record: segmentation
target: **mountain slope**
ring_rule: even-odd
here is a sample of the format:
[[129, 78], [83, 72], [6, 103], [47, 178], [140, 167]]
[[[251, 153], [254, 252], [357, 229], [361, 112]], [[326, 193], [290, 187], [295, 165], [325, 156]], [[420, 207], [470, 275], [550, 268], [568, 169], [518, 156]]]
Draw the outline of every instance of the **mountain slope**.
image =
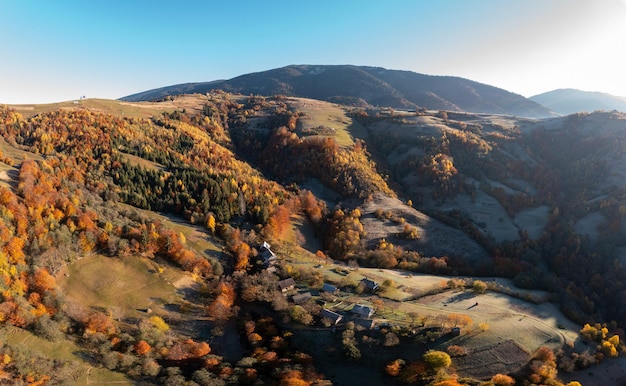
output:
[[558, 89], [530, 97], [529, 99], [534, 101], [558, 113], [566, 115], [578, 112], [591, 112], [599, 110], [611, 110], [626, 111], [626, 98], [612, 95], [607, 93], [583, 91], [575, 89]]
[[200, 83], [191, 83], [166, 87], [124, 97], [122, 100], [131, 101], [157, 100], [169, 95], [175, 95], [183, 93], [205, 93], [214, 89], [243, 94], [274, 95], [279, 94], [340, 102], [364, 101], [375, 106], [386, 106], [404, 109], [422, 108], [513, 115], [536, 118], [551, 116], [551, 112], [546, 108], [519, 95], [491, 86], [458, 77], [425, 75], [408, 71], [388, 70], [383, 68], [345, 65], [292, 65], [286, 67], [243, 75], [229, 80]]
[[[292, 330], [321, 341], [333, 331], [313, 302], [296, 304], [295, 290], [285, 296], [278, 287], [279, 280], [290, 276], [312, 297], [327, 280], [352, 302], [357, 299], [376, 306], [376, 318], [415, 323], [418, 313], [427, 312], [418, 330], [442, 327], [443, 317], [458, 311], [492, 325], [477, 334], [465, 334], [471, 358], [492, 362], [481, 347], [505, 346], [524, 334], [519, 347], [519, 363], [546, 342], [565, 348], [557, 327], [539, 331], [529, 345], [523, 322], [530, 318], [545, 326], [549, 311], [527, 318], [501, 293], [543, 302], [548, 293], [536, 296], [512, 286], [473, 280], [478, 276], [508, 277], [516, 287], [547, 290], [570, 318], [580, 323], [614, 320], [607, 328], [622, 329], [626, 321], [626, 246], [626, 173], [626, 113], [600, 112], [539, 120], [494, 115], [430, 111], [397, 111], [394, 115], [303, 98], [233, 95], [222, 92], [169, 98], [161, 103], [91, 101], [56, 107], [21, 106], [27, 117], [10, 108], [0, 107], [0, 274], [0, 324], [27, 328], [44, 337], [70, 340], [88, 359], [143, 383], [181, 384], [184, 377], [216, 379], [228, 365], [229, 384], [248, 384], [248, 374], [269, 385], [290, 377], [316, 373], [313, 368], [291, 372], [302, 356], [287, 348], [307, 348], [312, 345], [286, 340], [282, 323], [270, 323], [273, 317], [255, 318], [258, 311], [272, 308], [278, 320], [314, 324], [316, 328]], [[366, 355], [353, 365], [382, 372], [383, 364], [407, 352], [415, 356], [416, 333], [395, 337], [411, 341], [390, 349], [377, 344], [378, 363]], [[0, 349], [0, 370], [41, 380], [64, 375], [49, 367], [32, 374], [32, 364], [18, 369], [20, 355], [5, 343]], [[256, 247], [268, 240], [278, 259], [272, 273]], [[384, 82], [363, 68], [352, 73], [383, 89], [395, 81], [392, 75]], [[382, 283], [380, 292], [359, 294], [363, 277]], [[353, 342], [384, 342], [384, 336], [368, 329]], [[346, 315], [345, 303], [321, 296], [325, 306]], [[322, 354], [325, 359], [331, 346], [341, 355], [342, 342], [332, 337]], [[474, 304], [476, 293], [462, 292], [467, 287], [491, 290]], [[447, 276], [429, 281], [412, 273], [435, 273]], [[431, 347], [445, 349], [450, 341], [439, 338]], [[138, 110], [156, 111], [151, 117], [138, 114]], [[619, 353], [626, 347], [606, 341]], [[502, 373], [518, 367], [507, 361]], [[590, 333], [599, 330], [589, 324], [583, 329]], [[384, 271], [386, 267], [412, 272]], [[490, 306], [486, 297], [499, 299]]]

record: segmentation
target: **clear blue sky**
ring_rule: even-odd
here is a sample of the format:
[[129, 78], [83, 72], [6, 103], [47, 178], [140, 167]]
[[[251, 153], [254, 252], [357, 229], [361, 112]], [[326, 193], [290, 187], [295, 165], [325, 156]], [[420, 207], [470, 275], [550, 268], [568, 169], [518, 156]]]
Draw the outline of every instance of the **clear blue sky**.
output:
[[435, 75], [451, 75], [464, 77], [528, 96], [558, 88], [569, 87], [626, 96], [626, 52], [626, 0], [406, 0], [225, 1], [41, 0], [0, 0], [0, 103], [40, 103], [75, 99], [81, 96], [113, 99], [154, 88], [180, 83], [228, 79], [239, 75], [295, 64], [349, 64], [378, 66]]

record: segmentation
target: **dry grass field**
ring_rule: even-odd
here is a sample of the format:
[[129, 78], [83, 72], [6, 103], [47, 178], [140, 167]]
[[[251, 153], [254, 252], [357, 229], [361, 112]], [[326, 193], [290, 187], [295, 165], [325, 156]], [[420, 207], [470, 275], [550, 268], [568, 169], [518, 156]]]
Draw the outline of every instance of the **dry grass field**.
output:
[[168, 312], [165, 307], [166, 304], [180, 302], [182, 298], [176, 291], [175, 283], [183, 278], [187, 274], [163, 262], [159, 264], [155, 261], [137, 257], [109, 257], [93, 254], [73, 263], [60, 272], [57, 280], [60, 287], [67, 296], [92, 311], [99, 311], [112, 314], [114, 318], [122, 320], [145, 315], [144, 309], [151, 308], [155, 314], [164, 314]]
[[207, 99], [205, 95], [194, 94], [176, 97], [171, 100], [160, 102], [126, 102], [114, 100], [91, 98], [47, 104], [38, 104], [8, 105], [14, 109], [25, 117], [30, 117], [35, 115], [60, 109], [73, 110], [85, 109], [94, 112], [98, 112], [110, 114], [117, 116], [124, 116], [140, 118], [148, 118], [166, 112], [170, 112], [179, 109], [185, 109], [188, 111], [199, 111], [202, 107]]
[[79, 346], [68, 340], [50, 341], [35, 335], [29, 331], [10, 326], [5, 326], [0, 331], [0, 341], [10, 346], [20, 347], [23, 349], [27, 347], [27, 352], [33, 357], [40, 356], [65, 362], [68, 364], [60, 369], [60, 373], [55, 375], [60, 379], [64, 379], [62, 384], [70, 386], [97, 385], [111, 385], [128, 386], [133, 385], [133, 382], [126, 378], [123, 374], [109, 370], [100, 366], [94, 366], [86, 359], [89, 355]]
[[[467, 260], [478, 261], [487, 258], [487, 254], [483, 248], [461, 231], [445, 225], [397, 199], [381, 195], [375, 195], [373, 199], [365, 203], [361, 209], [362, 215], [361, 221], [367, 233], [367, 241], [370, 246], [376, 245], [380, 239], [384, 238], [391, 243], [399, 245], [408, 250], [416, 250], [426, 256], [460, 256]], [[395, 235], [401, 232], [406, 224], [416, 227], [420, 238], [413, 240], [398, 239]], [[384, 218], [379, 218], [374, 214], [378, 211], [382, 211]]]
[[307, 130], [313, 129], [321, 126], [332, 129], [333, 136], [340, 146], [350, 146], [354, 144], [354, 138], [367, 138], [367, 130], [351, 118], [346, 115], [346, 108], [332, 103], [311, 99], [288, 97], [287, 102], [288, 106], [293, 110], [306, 113], [305, 115], [299, 118], [297, 130], [299, 136], [304, 137]]
[[360, 280], [366, 277], [385, 284], [377, 294], [342, 292], [335, 302], [328, 303], [325, 307], [347, 315], [354, 304], [364, 304], [376, 307], [374, 319], [378, 325], [407, 326], [419, 320], [424, 322], [426, 327], [438, 327], [451, 313], [469, 316], [473, 323], [462, 328], [459, 337], [448, 336], [423, 344], [405, 342], [398, 347], [373, 349], [377, 353], [370, 358], [367, 353], [373, 346], [359, 345], [364, 358], [361, 363], [368, 363], [367, 368], [354, 364], [345, 365], [337, 341], [337, 335], [326, 330], [314, 329], [302, 331], [298, 330], [298, 342], [310, 347], [321, 367], [338, 384], [350, 384], [350, 377], [366, 374], [368, 378], [386, 382], [380, 369], [388, 361], [398, 358], [417, 360], [419, 353], [428, 348], [446, 350], [449, 345], [463, 346], [469, 355], [453, 359], [453, 368], [459, 375], [480, 378], [489, 377], [497, 373], [507, 373], [523, 367], [527, 362], [530, 355], [543, 346], [558, 349], [571, 342], [579, 346], [578, 330], [582, 327], [566, 319], [556, 305], [547, 302], [548, 294], [542, 291], [516, 289], [509, 280], [497, 278], [479, 278], [498, 290], [477, 294], [470, 289], [447, 289], [447, 283], [452, 277], [417, 274], [402, 271], [367, 268], [350, 269], [346, 266], [329, 262], [322, 264], [308, 253], [301, 253], [287, 263], [302, 269], [318, 270], [326, 282], [332, 282], [339, 286], [356, 286]]

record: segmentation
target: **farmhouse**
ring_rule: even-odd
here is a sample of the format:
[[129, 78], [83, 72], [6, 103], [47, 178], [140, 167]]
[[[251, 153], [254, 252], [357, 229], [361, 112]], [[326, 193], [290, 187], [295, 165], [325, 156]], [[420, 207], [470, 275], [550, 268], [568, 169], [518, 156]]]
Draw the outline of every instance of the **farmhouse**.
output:
[[330, 320], [334, 325], [338, 324], [343, 318], [343, 316], [330, 310], [326, 309], [322, 309], [320, 316], [321, 318]]
[[376, 291], [379, 287], [379, 284], [373, 280], [366, 278], [365, 278], [360, 281], [360, 286], [362, 286], [364, 290], [366, 290], [372, 292]]
[[324, 283], [321, 289], [322, 292], [326, 292], [330, 294], [336, 294], [338, 291], [337, 287], [327, 283]]
[[357, 304], [355, 304], [352, 309], [351, 312], [358, 315], [366, 318], [370, 318], [374, 313], [374, 309], [371, 307], [363, 305]]
[[357, 318], [352, 320], [354, 321], [355, 325], [357, 325], [366, 329], [373, 329], [375, 326], [375, 321], [372, 319], [365, 319]]
[[262, 265], [266, 268], [273, 266], [277, 260], [275, 253], [271, 249], [269, 244], [265, 240], [259, 248], [259, 258]]
[[292, 299], [296, 305], [297, 303], [298, 305], [304, 303], [308, 300], [312, 298], [312, 296], [310, 292], [305, 292], [303, 293], [294, 295], [292, 298]]
[[294, 279], [292, 278], [288, 278], [278, 282], [278, 285], [282, 292], [286, 292], [295, 288], [296, 284]]

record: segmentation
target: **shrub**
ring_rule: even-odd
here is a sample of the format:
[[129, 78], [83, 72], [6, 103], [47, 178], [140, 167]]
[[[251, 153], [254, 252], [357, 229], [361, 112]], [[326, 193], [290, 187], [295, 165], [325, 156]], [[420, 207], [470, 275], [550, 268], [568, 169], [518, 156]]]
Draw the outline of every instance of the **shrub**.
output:
[[458, 357], [466, 355], [466, 350], [464, 347], [456, 345], [452, 345], [447, 348], [447, 350], [448, 354], [453, 357]]
[[497, 374], [492, 377], [491, 382], [496, 386], [512, 386], [515, 384], [515, 380], [511, 377], [507, 375], [501, 374]]
[[344, 345], [344, 355], [349, 359], [353, 360], [357, 360], [361, 358], [361, 353], [357, 346], [351, 343], [347, 343], [349, 344]]
[[395, 333], [391, 332], [387, 332], [389, 333], [385, 334], [384, 346], [395, 346], [399, 344], [400, 342], [399, 338], [398, 337]]
[[155, 315], [149, 318], [150, 321], [155, 328], [160, 331], [166, 331], [170, 329], [169, 325], [160, 317]]
[[434, 350], [430, 350], [424, 354], [422, 358], [429, 369], [435, 372], [443, 368], [446, 368], [450, 366], [452, 362], [450, 357], [447, 353], [440, 351]]
[[475, 280], [472, 286], [473, 291], [476, 293], [480, 294], [484, 293], [487, 289], [487, 284], [484, 282], [480, 280]]

